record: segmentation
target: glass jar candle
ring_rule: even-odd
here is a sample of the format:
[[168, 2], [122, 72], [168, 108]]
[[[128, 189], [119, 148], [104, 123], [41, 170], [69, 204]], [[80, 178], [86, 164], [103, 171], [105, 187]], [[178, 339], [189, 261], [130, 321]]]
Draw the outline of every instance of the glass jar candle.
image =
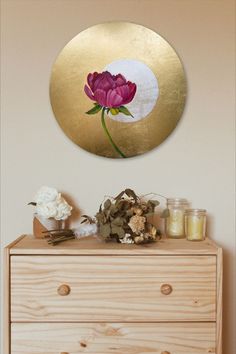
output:
[[206, 229], [206, 210], [202, 209], [187, 209], [185, 215], [185, 231], [187, 240], [194, 241], [201, 241], [205, 239]]
[[171, 198], [167, 199], [167, 207], [169, 211], [169, 215], [166, 219], [166, 235], [171, 238], [184, 238], [185, 236], [184, 226], [185, 226], [184, 220], [185, 210], [189, 207], [189, 203], [186, 199], [178, 198]]

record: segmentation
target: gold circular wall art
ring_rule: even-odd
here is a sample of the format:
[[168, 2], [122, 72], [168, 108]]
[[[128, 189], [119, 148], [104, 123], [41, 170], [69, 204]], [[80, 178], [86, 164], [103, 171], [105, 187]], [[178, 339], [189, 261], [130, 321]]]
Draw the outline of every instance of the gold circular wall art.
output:
[[66, 45], [57, 58], [52, 70], [50, 86], [50, 95], [52, 107], [57, 121], [67, 136], [80, 147], [92, 153], [102, 156], [113, 158], [126, 158], [142, 154], [156, 147], [166, 139], [176, 126], [182, 114], [184, 108], [186, 95], [186, 83], [185, 76], [181, 62], [173, 48], [159, 35], [153, 31], [140, 25], [126, 22], [111, 22], [93, 26], [80, 33]]

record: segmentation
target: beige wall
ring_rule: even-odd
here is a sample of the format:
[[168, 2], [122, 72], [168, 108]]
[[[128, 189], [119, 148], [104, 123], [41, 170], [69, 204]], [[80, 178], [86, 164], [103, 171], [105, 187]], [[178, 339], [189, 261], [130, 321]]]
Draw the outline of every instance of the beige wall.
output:
[[[33, 197], [36, 190], [43, 184], [54, 186], [72, 196], [76, 205], [89, 214], [93, 214], [105, 194], [114, 195], [126, 186], [134, 188], [138, 193], [155, 192], [170, 196], [183, 196], [191, 200], [194, 207], [205, 207], [209, 213], [209, 235], [224, 247], [224, 261], [225, 265], [224, 278], [224, 354], [232, 354], [236, 352], [233, 332], [235, 328], [233, 305], [233, 253], [235, 248], [234, 227], [234, 169], [233, 165], [234, 145], [234, 1], [220, 0], [60, 0], [8, 0], [2, 2], [2, 207], [2, 243], [6, 244], [22, 233], [31, 232], [32, 218], [32, 209], [26, 205]], [[158, 32], [173, 45], [183, 61], [188, 81], [188, 95], [186, 108], [182, 120], [172, 135], [159, 147], [153, 151], [140, 157], [125, 160], [111, 160], [94, 156], [82, 150], [70, 142], [58, 126], [51, 110], [48, 91], [50, 73], [53, 62], [60, 51], [69, 40], [82, 30], [94, 24], [112, 20], [125, 20], [142, 24]]]

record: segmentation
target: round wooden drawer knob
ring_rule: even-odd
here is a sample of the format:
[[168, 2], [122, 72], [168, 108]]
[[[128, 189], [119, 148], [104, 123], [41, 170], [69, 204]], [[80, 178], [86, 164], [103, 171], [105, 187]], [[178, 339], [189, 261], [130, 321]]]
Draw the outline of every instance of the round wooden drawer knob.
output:
[[[69, 294], [71, 290], [69, 286], [65, 284], [63, 284], [59, 286], [57, 290], [58, 294], [61, 296], [65, 296], [69, 295]], [[65, 354], [69, 354], [67, 353], [65, 352]]]
[[70, 354], [67, 352], [62, 352], [59, 354]]
[[161, 354], [170, 354], [170, 352], [168, 351], [165, 351], [161, 352]]
[[[173, 290], [171, 285], [169, 284], [163, 284], [161, 287], [161, 293], [165, 295], [167, 295], [171, 294], [172, 290]], [[164, 351], [162, 354], [168, 354], [168, 352], [165, 353]]]

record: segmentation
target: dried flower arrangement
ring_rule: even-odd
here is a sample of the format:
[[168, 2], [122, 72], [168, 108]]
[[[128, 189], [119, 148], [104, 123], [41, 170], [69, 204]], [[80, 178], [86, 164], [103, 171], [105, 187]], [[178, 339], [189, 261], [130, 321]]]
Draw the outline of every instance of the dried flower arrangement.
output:
[[152, 215], [159, 204], [159, 201], [155, 200], [145, 200], [144, 198], [137, 196], [135, 192], [131, 189], [126, 189], [113, 199], [113, 197], [109, 197], [101, 204], [98, 212], [95, 216], [95, 219], [83, 214], [84, 219], [82, 223], [88, 222], [89, 223], [96, 223], [98, 227], [98, 231], [101, 237], [106, 241], [114, 241], [121, 243], [129, 243], [142, 244], [158, 240], [161, 236], [160, 230], [158, 229], [148, 221], [148, 216]]

